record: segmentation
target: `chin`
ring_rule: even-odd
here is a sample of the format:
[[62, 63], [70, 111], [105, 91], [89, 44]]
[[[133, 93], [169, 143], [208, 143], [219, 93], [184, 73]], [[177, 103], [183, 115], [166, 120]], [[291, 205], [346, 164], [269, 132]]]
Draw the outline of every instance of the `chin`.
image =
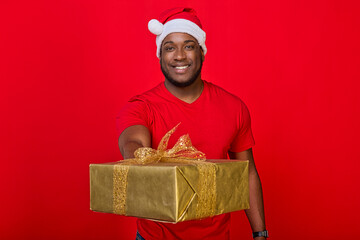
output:
[[196, 77], [195, 79], [191, 79], [184, 81], [178, 81], [172, 78], [167, 78], [168, 81], [173, 85], [177, 87], [187, 87], [193, 84], [196, 80]]

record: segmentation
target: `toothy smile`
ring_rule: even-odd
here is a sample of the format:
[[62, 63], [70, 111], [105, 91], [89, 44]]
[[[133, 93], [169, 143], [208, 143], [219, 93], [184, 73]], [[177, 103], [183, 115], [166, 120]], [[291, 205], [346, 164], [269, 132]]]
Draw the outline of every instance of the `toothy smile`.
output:
[[182, 70], [187, 68], [191, 65], [188, 65], [184, 66], [175, 66], [176, 69]]

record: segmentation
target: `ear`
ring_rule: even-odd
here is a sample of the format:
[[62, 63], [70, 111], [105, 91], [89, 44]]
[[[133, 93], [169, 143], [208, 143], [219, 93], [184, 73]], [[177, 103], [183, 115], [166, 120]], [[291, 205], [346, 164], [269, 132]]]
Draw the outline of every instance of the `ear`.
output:
[[204, 60], [205, 59], [203, 50], [200, 46], [201, 55], [202, 59], [203, 62]]

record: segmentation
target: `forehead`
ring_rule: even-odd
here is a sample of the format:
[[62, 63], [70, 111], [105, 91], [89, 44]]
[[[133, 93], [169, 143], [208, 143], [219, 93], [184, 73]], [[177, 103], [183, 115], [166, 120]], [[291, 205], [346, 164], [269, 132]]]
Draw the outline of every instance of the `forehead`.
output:
[[198, 43], [196, 39], [192, 36], [186, 33], [174, 32], [175, 33], [171, 33], [165, 37], [162, 43], [162, 45], [163, 45], [168, 42], [179, 43], [185, 43], [183, 42], [191, 40], [194, 41], [196, 43]]

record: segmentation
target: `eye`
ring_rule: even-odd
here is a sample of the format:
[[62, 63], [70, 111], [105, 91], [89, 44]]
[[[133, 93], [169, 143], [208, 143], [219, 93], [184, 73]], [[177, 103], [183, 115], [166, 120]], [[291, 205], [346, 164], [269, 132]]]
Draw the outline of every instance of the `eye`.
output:
[[176, 48], [169, 46], [167, 47], [165, 47], [165, 51], [172, 51]]
[[187, 45], [186, 44], [185, 49], [190, 50], [194, 49], [194, 46], [192, 45]]

